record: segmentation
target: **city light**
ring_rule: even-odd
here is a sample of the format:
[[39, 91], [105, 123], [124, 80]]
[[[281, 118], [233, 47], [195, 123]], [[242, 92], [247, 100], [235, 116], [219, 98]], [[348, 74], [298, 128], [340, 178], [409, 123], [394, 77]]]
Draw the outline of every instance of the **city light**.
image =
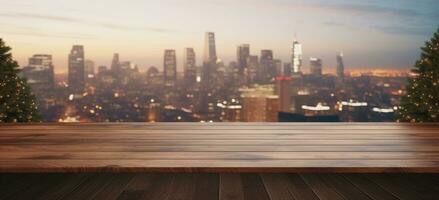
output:
[[325, 106], [320, 103], [315, 106], [312, 106], [302, 105], [302, 109], [306, 110], [315, 111], [325, 111], [330, 110], [330, 107], [329, 106]]
[[[68, 56], [68, 73], [64, 80], [57, 81], [62, 85], [52, 84], [53, 67], [51, 55], [33, 55], [24, 73], [33, 80], [30, 84], [39, 86], [33, 89], [45, 107], [57, 106], [65, 111], [65, 116], [76, 116], [78, 117], [52, 118], [52, 121], [68, 122], [77, 120], [106, 122], [145, 121], [151, 122], [170, 121], [183, 121], [206, 122], [222, 121], [235, 122], [267, 121], [274, 122], [280, 120], [278, 112], [311, 116], [327, 115], [338, 116], [341, 121], [372, 120], [391, 120], [391, 118], [381, 118], [371, 113], [394, 113], [398, 106], [398, 98], [405, 93], [405, 80], [394, 76], [387, 77], [382, 71], [372, 74], [363, 74], [358, 78], [345, 73], [344, 53], [337, 52], [331, 61], [337, 64], [335, 74], [323, 74], [323, 60], [312, 55], [309, 60], [309, 73], [302, 69], [308, 64], [303, 62], [303, 49], [305, 45], [294, 39], [290, 47], [289, 58], [286, 62], [274, 57], [273, 49], [263, 49], [255, 55], [250, 44], [238, 44], [236, 61], [226, 63], [217, 56], [215, 32], [207, 32], [205, 36], [205, 50], [202, 63], [197, 62], [196, 49], [188, 47], [183, 50], [183, 72], [177, 70], [179, 52], [175, 49], [167, 49], [163, 51], [163, 67], [152, 66], [144, 73], [131, 61], [123, 61], [120, 53], [114, 53], [110, 66], [98, 66], [95, 71], [95, 62], [85, 57], [86, 48], [81, 45], [73, 45]], [[47, 109], [47, 116], [59, 116], [59, 111]], [[386, 105], [395, 109], [369, 107], [369, 105]], [[65, 92], [69, 93], [67, 100], [57, 98]], [[369, 99], [367, 102], [353, 99]]]
[[374, 112], [385, 113], [393, 113], [394, 111], [394, 109], [390, 108], [378, 108], [374, 107], [373, 110]]

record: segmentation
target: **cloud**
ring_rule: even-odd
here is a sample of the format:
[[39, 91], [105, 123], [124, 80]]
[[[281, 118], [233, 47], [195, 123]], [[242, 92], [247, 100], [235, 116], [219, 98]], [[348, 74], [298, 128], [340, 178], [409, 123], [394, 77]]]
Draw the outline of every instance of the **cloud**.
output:
[[7, 17], [16, 18], [33, 19], [37, 19], [53, 21], [66, 22], [71, 22], [75, 23], [84, 22], [84, 21], [79, 19], [66, 17], [60, 16], [47, 15], [39, 14], [20, 13], [1, 13], [0, 16]]
[[352, 14], [357, 15], [361, 14], [362, 15], [380, 15], [384, 16], [407, 17], [418, 17], [423, 15], [423, 13], [410, 9], [395, 8], [389, 7], [385, 7], [376, 5], [366, 4], [322, 4], [318, 5], [314, 5], [321, 9], [329, 10], [338, 12], [339, 13]]
[[81, 39], [97, 39], [96, 35], [80, 33], [75, 33], [57, 32], [53, 32], [47, 33], [49, 32], [34, 27], [11, 24], [0, 23], [0, 27], [9, 27], [0, 31], [5, 34], [19, 35], [23, 35], [37, 37], [59, 38]]
[[35, 19], [51, 21], [60, 22], [64, 22], [80, 24], [84, 24], [93, 26], [97, 26], [103, 28], [115, 30], [126, 31], [138, 31], [159, 32], [175, 32], [175, 30], [159, 28], [151, 27], [137, 27], [111, 23], [105, 23], [88, 20], [81, 19], [61, 16], [49, 15], [42, 14], [22, 13], [0, 13], [0, 16], [6, 17], [26, 19]]
[[50, 33], [38, 32], [34, 31], [32, 32], [14, 31], [1, 31], [6, 34], [21, 35], [31, 36], [38, 37], [57, 38], [61, 38], [80, 39], [97, 39], [97, 37], [93, 35], [82, 34], [72, 33]]
[[127, 31], [141, 31], [160, 32], [175, 32], [175, 30], [158, 28], [150, 27], [140, 27], [123, 25], [107, 23], [100, 23], [99, 25], [104, 28], [116, 30]]
[[326, 21], [322, 23], [322, 24], [326, 26], [336, 27], [340, 27], [352, 30], [360, 30], [369, 29], [387, 34], [407, 35], [422, 36], [427, 36], [431, 34], [431, 30], [430, 32], [427, 27], [416, 27], [404, 25], [394, 25], [390, 24], [382, 25], [367, 25], [363, 26], [344, 23], [330, 21]]

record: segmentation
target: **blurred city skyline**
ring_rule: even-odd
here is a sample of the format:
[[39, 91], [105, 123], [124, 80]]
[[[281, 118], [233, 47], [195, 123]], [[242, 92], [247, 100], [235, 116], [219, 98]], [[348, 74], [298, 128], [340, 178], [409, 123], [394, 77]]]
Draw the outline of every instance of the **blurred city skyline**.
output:
[[250, 54], [259, 55], [261, 49], [273, 49], [274, 57], [285, 62], [289, 61], [291, 44], [295, 37], [303, 46], [304, 69], [309, 70], [308, 58], [317, 57], [322, 59], [324, 67], [334, 69], [336, 64], [335, 55], [337, 51], [344, 51], [347, 69], [371, 68], [394, 69], [409, 69], [414, 63], [419, 53], [419, 47], [427, 40], [437, 27], [439, 12], [434, 6], [434, 0], [426, 0], [414, 2], [406, 0], [394, 1], [368, 1], [356, 2], [340, 0], [322, 1], [323, 0], [299, 1], [275, 0], [271, 1], [251, 0], [238, 1], [194, 0], [187, 1], [165, 0], [159, 2], [134, 0], [129, 2], [111, 1], [86, 1], [82, 0], [62, 2], [51, 0], [37, 0], [23, 1], [18, 0], [13, 2], [3, 2], [0, 11], [0, 27], [1, 36], [13, 49], [14, 57], [22, 67], [27, 64], [27, 60], [31, 55], [44, 53], [53, 55], [56, 73], [67, 71], [67, 55], [72, 45], [77, 44], [85, 45], [85, 58], [95, 61], [96, 65], [110, 65], [113, 53], [120, 53], [121, 59], [134, 62], [143, 70], [152, 65], [162, 69], [164, 49], [176, 49], [178, 72], [183, 70], [183, 50], [187, 47], [193, 47], [196, 53], [197, 65], [201, 65], [204, 51], [204, 35], [206, 31], [216, 32], [218, 57], [227, 63], [236, 60], [236, 46], [243, 44], [250, 44]]

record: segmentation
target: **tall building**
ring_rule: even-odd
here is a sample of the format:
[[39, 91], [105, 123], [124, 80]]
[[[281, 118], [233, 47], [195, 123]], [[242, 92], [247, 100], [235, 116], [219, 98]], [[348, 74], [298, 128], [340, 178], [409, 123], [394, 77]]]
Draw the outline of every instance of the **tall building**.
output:
[[341, 79], [345, 78], [344, 77], [344, 69], [343, 54], [344, 53], [340, 52], [336, 54], [337, 65], [336, 72], [338, 77]]
[[247, 58], [247, 69], [244, 71], [247, 73], [245, 73], [247, 81], [247, 84], [252, 84], [256, 82], [257, 75], [257, 71], [259, 68], [259, 63], [258, 56], [254, 56], [252, 55]]
[[103, 73], [107, 71], [108, 71], [107, 66], [98, 66], [97, 74], [98, 72], [98, 74]]
[[85, 60], [85, 70], [84, 68], [85, 74], [86, 82], [88, 82], [92, 81], [95, 77], [95, 65], [93, 61], [91, 60]]
[[167, 49], [169, 50], [165, 50], [164, 57], [164, 76], [165, 86], [172, 87], [173, 87], [176, 85], [177, 77], [177, 73], [176, 69], [177, 65], [176, 60], [176, 54], [175, 50], [171, 50]]
[[280, 75], [287, 76], [291, 76], [291, 63], [284, 63], [283, 68], [283, 73]]
[[51, 88], [54, 84], [54, 67], [52, 61], [52, 56], [44, 54], [37, 54], [28, 59], [28, 66], [24, 67], [22, 71], [23, 76], [25, 76], [34, 91], [40, 89], [45, 90]]
[[302, 60], [302, 45], [296, 40], [294, 40], [291, 49], [291, 63], [292, 71], [291, 69], [292, 74], [301, 74]]
[[78, 92], [82, 92], [84, 88], [85, 82], [85, 74], [84, 51], [84, 47], [81, 45], [74, 45], [72, 48], [70, 53], [68, 57], [68, 82], [69, 88], [73, 91]]
[[279, 109], [279, 98], [277, 95], [273, 95], [273, 88], [256, 87], [258, 88], [253, 88], [242, 90], [241, 96], [243, 104], [242, 115], [242, 120], [246, 122], [278, 122], [277, 117]]
[[250, 45], [248, 44], [242, 44], [237, 47], [237, 60], [239, 72], [240, 77], [241, 76], [243, 75], [245, 70], [248, 66], [248, 58], [250, 55]]
[[163, 84], [162, 75], [161, 77], [159, 70], [154, 66], [149, 67], [149, 68], [146, 73], [147, 83], [149, 85], [159, 85]]
[[276, 79], [275, 94], [280, 97], [279, 98], [279, 111], [284, 112], [291, 112], [291, 104], [292, 88], [291, 84], [293, 79], [289, 76], [277, 76]]
[[207, 32], [205, 36], [205, 50], [204, 54], [203, 65], [201, 81], [204, 82], [204, 86], [208, 87], [210, 85], [208, 85], [212, 80], [211, 81], [214, 72], [215, 74], [217, 58], [216, 51], [215, 37], [215, 33], [211, 32]]
[[310, 71], [311, 75], [317, 76], [321, 76], [322, 74], [322, 60], [318, 58], [311, 57], [310, 60]]
[[185, 83], [191, 85], [195, 83], [196, 83], [197, 73], [196, 61], [196, 57], [195, 52], [193, 48], [186, 48], [184, 52], [184, 75]]
[[276, 73], [276, 69], [273, 62], [273, 51], [271, 50], [261, 50], [260, 65], [260, 69], [258, 73], [258, 78], [260, 81], [264, 83], [268, 82], [273, 78], [274, 78], [273, 74], [273, 70], [275, 74]]
[[119, 55], [118, 53], [114, 53], [111, 66], [111, 70], [116, 73], [118, 73], [120, 70], [120, 62]]
[[282, 61], [279, 59], [274, 59], [273, 62], [274, 68], [275, 70], [270, 71], [270, 76], [274, 77], [279, 76], [285, 73], [282, 71], [284, 71]]

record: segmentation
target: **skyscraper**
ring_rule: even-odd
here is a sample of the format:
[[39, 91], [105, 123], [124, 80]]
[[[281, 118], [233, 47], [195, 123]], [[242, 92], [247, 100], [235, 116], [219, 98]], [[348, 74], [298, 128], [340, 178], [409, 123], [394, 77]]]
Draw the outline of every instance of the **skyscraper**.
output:
[[197, 72], [196, 63], [196, 57], [195, 52], [193, 48], [186, 48], [184, 52], [184, 75], [185, 83], [191, 85], [195, 83], [196, 83]]
[[173, 50], [167, 49], [169, 50], [165, 50], [164, 57], [164, 76], [165, 86], [172, 87], [174, 87], [176, 83], [177, 79], [177, 75], [176, 66], [177, 66], [176, 59], [176, 54], [175, 50]]
[[37, 54], [28, 59], [28, 66], [24, 67], [22, 71], [22, 74], [27, 78], [28, 82], [32, 87], [34, 91], [39, 89], [46, 90], [50, 88], [54, 85], [54, 67], [52, 61], [52, 57], [51, 55], [41, 54]]
[[302, 45], [296, 40], [294, 40], [291, 49], [291, 61], [292, 71], [291, 69], [292, 74], [301, 74], [302, 60]]
[[242, 120], [246, 122], [277, 122], [277, 116], [279, 109], [279, 98], [277, 95], [273, 95], [273, 88], [266, 88], [262, 86], [261, 87], [251, 88], [239, 90], [242, 92], [241, 95], [242, 103], [243, 107], [242, 112]]
[[310, 60], [310, 71], [311, 75], [317, 76], [321, 76], [322, 74], [322, 60], [318, 58], [311, 57]]
[[275, 59], [273, 60], [274, 70], [269, 71], [270, 75], [270, 76], [274, 77], [279, 76], [283, 74], [283, 68], [282, 61], [279, 59]]
[[111, 70], [116, 73], [119, 73], [120, 69], [120, 64], [119, 55], [118, 53], [114, 53], [111, 66]]
[[202, 75], [202, 80], [200, 81], [204, 82], [203, 86], [207, 87], [212, 78], [214, 71], [215, 73], [216, 67], [217, 57], [216, 52], [215, 37], [215, 33], [211, 32], [207, 32], [205, 36], [205, 48], [203, 64]]
[[248, 44], [242, 44], [237, 47], [237, 59], [238, 67], [239, 71], [238, 72], [240, 76], [242, 76], [245, 70], [248, 66], [248, 64], [247, 60], [250, 55], [250, 45]]
[[342, 52], [338, 52], [336, 56], [337, 63], [337, 67], [336, 71], [337, 75], [340, 79], [344, 79], [344, 67], [343, 58], [343, 54]]
[[258, 73], [258, 78], [261, 82], [265, 83], [270, 81], [274, 77], [272, 72], [276, 73], [276, 70], [274, 66], [273, 59], [273, 51], [271, 50], [261, 50], [260, 65], [260, 69]]
[[257, 71], [259, 68], [259, 63], [258, 56], [256, 56], [250, 55], [247, 59], [247, 69], [245, 70], [246, 74], [247, 84], [251, 84], [255, 83], [257, 75]]
[[84, 88], [85, 82], [85, 76], [84, 51], [84, 47], [81, 45], [74, 45], [72, 48], [68, 58], [68, 82], [69, 88], [73, 91], [77, 92], [81, 92]]
[[88, 82], [92, 81], [95, 77], [95, 68], [94, 64], [95, 65], [93, 61], [91, 60], [85, 60], [85, 74], [86, 82]]

